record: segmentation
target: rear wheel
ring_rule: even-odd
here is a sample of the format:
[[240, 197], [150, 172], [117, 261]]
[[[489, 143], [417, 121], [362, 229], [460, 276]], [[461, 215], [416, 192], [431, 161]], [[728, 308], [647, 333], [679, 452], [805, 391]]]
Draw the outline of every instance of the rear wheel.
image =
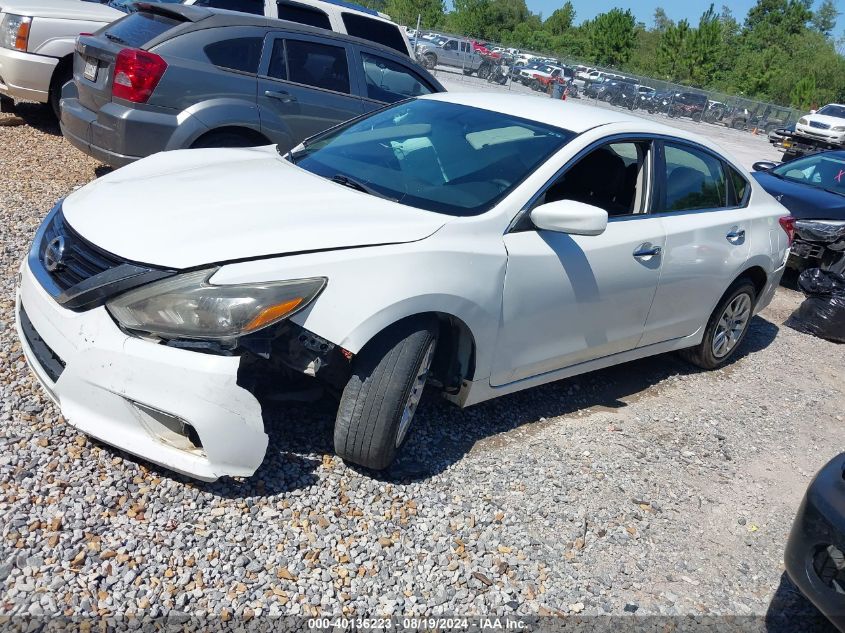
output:
[[228, 148], [251, 147], [258, 146], [269, 143], [268, 141], [256, 133], [249, 130], [240, 131], [236, 130], [220, 130], [210, 132], [205, 134], [192, 144], [191, 148]]
[[435, 352], [437, 328], [435, 319], [422, 318], [404, 321], [387, 329], [365, 346], [355, 359], [352, 374], [343, 391], [337, 415], [334, 432], [334, 443], [336, 454], [345, 460], [373, 470], [383, 470], [393, 462], [398, 450], [406, 439], [424, 388]]
[[746, 334], [750, 324], [757, 298], [755, 286], [749, 279], [741, 278], [725, 294], [710, 317], [702, 341], [698, 346], [681, 351], [684, 358], [693, 364], [704, 369], [714, 369], [724, 364], [735, 354]]

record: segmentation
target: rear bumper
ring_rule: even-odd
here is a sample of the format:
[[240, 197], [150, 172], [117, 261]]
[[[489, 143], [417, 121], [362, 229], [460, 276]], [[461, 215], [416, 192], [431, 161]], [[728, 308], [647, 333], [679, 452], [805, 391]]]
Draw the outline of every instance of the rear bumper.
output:
[[176, 114], [140, 110], [114, 102], [105, 103], [97, 113], [85, 107], [78, 98], [75, 87], [71, 84], [65, 89], [61, 103], [61, 131], [70, 143], [88, 155], [115, 167], [120, 167], [152, 154], [169, 149], [179, 149], [179, 147], [170, 147], [170, 142], [179, 124]]
[[[73, 426], [102, 441], [170, 469], [207, 481], [226, 475], [250, 476], [262, 462], [268, 444], [259, 402], [236, 382], [241, 358], [217, 356], [173, 348], [124, 335], [103, 307], [77, 313], [64, 309], [48, 295], [25, 262], [21, 271], [22, 281], [16, 295], [16, 322], [18, 335], [28, 364], [50, 397], [58, 403], [66, 420]], [[196, 434], [172, 432], [182, 422], [191, 426]]]
[[0, 95], [6, 96], [17, 99], [34, 101], [44, 103], [48, 102], [50, 85], [54, 71], [58, 63], [58, 59], [40, 55], [0, 48]]
[[825, 555], [830, 545], [845, 553], [845, 480], [842, 473], [845, 468], [845, 454], [840, 454], [826, 465], [817, 475], [809, 487], [799, 509], [790, 534], [785, 553], [785, 567], [790, 578], [813, 604], [841, 630], [845, 632], [845, 593], [838, 592], [836, 583], [845, 591], [844, 581], [834, 577], [845, 578], [845, 571], [836, 572], [835, 565], [828, 564], [824, 570]]

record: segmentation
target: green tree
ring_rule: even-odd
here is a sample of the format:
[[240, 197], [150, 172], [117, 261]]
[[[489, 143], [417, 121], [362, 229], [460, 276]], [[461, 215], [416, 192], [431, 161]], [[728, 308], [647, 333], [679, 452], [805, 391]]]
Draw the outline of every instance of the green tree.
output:
[[443, 0], [386, 0], [384, 10], [395, 22], [416, 28], [417, 19], [420, 15], [420, 23], [422, 27], [430, 29], [437, 28], [444, 24], [445, 12], [445, 6]]
[[721, 51], [722, 26], [712, 4], [708, 10], [704, 12], [700, 18], [698, 27], [692, 32], [684, 51], [689, 70], [690, 79], [698, 85], [707, 85], [714, 77]]
[[489, 15], [489, 0], [453, 0], [453, 10], [446, 17], [446, 28], [452, 32], [484, 38], [490, 32]]
[[608, 12], [600, 14], [592, 21], [589, 33], [590, 49], [593, 58], [599, 64], [611, 66], [618, 66], [628, 61], [636, 41], [635, 29], [636, 23], [632, 11], [615, 8]]
[[814, 29], [826, 37], [831, 37], [833, 30], [836, 26], [837, 20], [840, 14], [834, 1], [832, 0], [823, 0], [822, 4], [812, 15], [811, 22]]
[[816, 81], [814, 75], [808, 75], [800, 79], [793, 88], [790, 94], [790, 105], [795, 108], [803, 110], [809, 110], [815, 104], [816, 98]]
[[666, 29], [660, 39], [657, 51], [657, 69], [663, 76], [672, 81], [678, 81], [684, 79], [688, 71], [688, 64], [684, 54], [688, 46], [687, 41], [690, 37], [691, 31], [688, 21], [684, 19]]
[[547, 18], [543, 24], [543, 28], [549, 32], [552, 36], [559, 36], [564, 34], [569, 31], [572, 27], [576, 16], [576, 12], [571, 1], [567, 0], [561, 8], [556, 10]]

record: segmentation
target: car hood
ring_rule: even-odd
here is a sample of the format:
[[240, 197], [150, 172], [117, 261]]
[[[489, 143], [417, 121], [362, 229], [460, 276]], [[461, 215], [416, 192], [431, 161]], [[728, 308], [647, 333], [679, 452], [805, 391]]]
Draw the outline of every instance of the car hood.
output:
[[299, 168], [280, 157], [273, 146], [244, 149], [199, 149], [165, 152], [143, 159], [102, 177], [69, 195], [62, 204], [66, 221], [80, 235], [102, 249], [132, 261], [180, 269], [248, 258], [416, 241], [432, 235], [448, 221], [447, 216], [402, 205], [339, 185]]
[[818, 114], [814, 114], [810, 115], [806, 115], [801, 118], [805, 118], [809, 121], [813, 121], [823, 123], [828, 125], [832, 127], [837, 126], [845, 126], [845, 119], [841, 118]]
[[777, 199], [781, 204], [789, 210], [791, 215], [799, 219], [830, 220], [845, 220], [845, 196], [828, 192], [812, 186], [781, 179], [767, 172], [755, 172], [753, 176], [767, 192]]
[[116, 20], [124, 16], [124, 13], [110, 7], [94, 2], [84, 2], [80, 0], [0, 0], [0, 12], [34, 17], [51, 18], [72, 20], [96, 21], [106, 23]]

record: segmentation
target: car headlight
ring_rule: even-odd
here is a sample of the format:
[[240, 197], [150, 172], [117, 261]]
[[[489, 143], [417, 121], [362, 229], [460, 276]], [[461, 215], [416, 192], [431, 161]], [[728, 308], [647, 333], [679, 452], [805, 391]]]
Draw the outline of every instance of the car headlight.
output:
[[830, 129], [835, 132], [845, 132], [845, 126], [835, 126]]
[[802, 117], [802, 118], [799, 119], [798, 123], [802, 125], [808, 125], [808, 119]]
[[0, 24], [0, 47], [23, 51], [27, 51], [28, 40], [32, 18], [13, 14], [6, 14]]
[[111, 315], [127, 330], [142, 332], [166, 339], [199, 339], [226, 342], [264, 328], [292, 315], [309, 304], [325, 287], [327, 280], [323, 277], [285, 281], [224, 285], [211, 284], [209, 280], [217, 272], [216, 268], [180, 274], [130, 291], [108, 302], [106, 306]]

